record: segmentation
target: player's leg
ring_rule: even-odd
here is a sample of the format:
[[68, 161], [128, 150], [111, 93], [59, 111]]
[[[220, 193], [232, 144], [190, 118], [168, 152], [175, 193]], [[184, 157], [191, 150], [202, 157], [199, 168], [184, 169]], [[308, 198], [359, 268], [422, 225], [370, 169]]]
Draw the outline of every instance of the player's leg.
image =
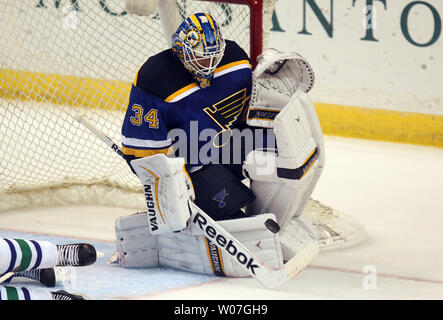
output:
[[13, 271], [17, 272], [43, 268], [49, 268], [53, 267], [57, 264], [58, 254], [57, 246], [49, 241], [42, 241], [19, 239], [0, 238], [0, 275]]
[[3, 300], [52, 300], [52, 296], [49, 290], [23, 287], [7, 286], [0, 286], [0, 301]]
[[0, 238], [0, 277], [12, 272], [12, 276], [3, 281], [8, 282], [15, 278], [26, 278], [36, 280], [49, 287], [54, 286], [56, 281], [53, 267], [58, 266], [86, 266], [92, 264], [96, 261], [96, 250], [92, 245], [83, 243], [60, 245], [56, 245], [48, 241]]
[[5, 300], [83, 300], [86, 298], [82, 295], [69, 293], [63, 290], [53, 291], [42, 289], [29, 288], [25, 287], [5, 286], [0, 286], [0, 301]]

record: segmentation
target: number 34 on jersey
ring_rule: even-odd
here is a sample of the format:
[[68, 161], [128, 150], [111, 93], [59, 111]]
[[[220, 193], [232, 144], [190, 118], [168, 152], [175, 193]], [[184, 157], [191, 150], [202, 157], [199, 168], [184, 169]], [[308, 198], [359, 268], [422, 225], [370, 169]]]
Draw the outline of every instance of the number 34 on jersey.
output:
[[141, 122], [144, 121], [149, 124], [149, 128], [158, 129], [159, 127], [158, 110], [156, 109], [149, 109], [147, 113], [144, 113], [144, 111], [143, 107], [138, 104], [134, 104], [131, 108], [135, 115], [131, 117], [130, 116], [130, 120], [133, 125], [139, 126], [143, 123]]

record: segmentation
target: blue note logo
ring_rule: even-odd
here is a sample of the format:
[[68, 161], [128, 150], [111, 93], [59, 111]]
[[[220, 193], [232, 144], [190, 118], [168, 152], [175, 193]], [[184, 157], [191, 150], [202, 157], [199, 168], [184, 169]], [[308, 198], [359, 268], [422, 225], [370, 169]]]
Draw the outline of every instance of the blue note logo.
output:
[[[246, 95], [246, 88], [245, 88], [228, 97], [217, 103], [209, 107], [204, 108], [203, 110], [221, 129], [213, 139], [213, 145], [218, 148], [224, 146], [228, 142], [230, 137], [232, 133], [231, 127], [235, 124], [241, 115], [246, 104], [250, 97]], [[220, 138], [222, 139], [220, 144], [217, 140], [219, 134], [226, 134], [226, 136]]]
[[226, 190], [227, 189], [223, 189], [223, 190], [216, 194], [212, 199], [218, 202], [219, 204], [218, 203], [219, 208], [224, 208], [226, 204], [225, 200], [228, 195], [228, 194]]

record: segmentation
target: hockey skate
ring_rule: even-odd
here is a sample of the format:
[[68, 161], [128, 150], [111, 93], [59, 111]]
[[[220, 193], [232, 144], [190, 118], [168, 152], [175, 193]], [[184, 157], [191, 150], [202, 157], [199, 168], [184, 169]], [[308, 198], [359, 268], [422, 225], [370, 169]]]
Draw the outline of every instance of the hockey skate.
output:
[[63, 290], [57, 290], [59, 291], [51, 292], [51, 293], [53, 300], [86, 300], [86, 297], [82, 295], [78, 294], [74, 294], [67, 292]]
[[17, 278], [21, 277], [34, 280], [39, 282], [47, 287], [54, 287], [56, 283], [56, 277], [55, 273], [54, 268], [46, 268], [42, 269], [37, 269], [25, 271], [18, 272], [13, 275], [13, 278]]
[[367, 232], [362, 224], [349, 216], [318, 201], [310, 198], [307, 203], [301, 215], [297, 217], [293, 217], [289, 223], [280, 233], [280, 238], [282, 245], [282, 251], [284, 259], [288, 260], [309, 243], [312, 239], [316, 240], [321, 251], [319, 252], [347, 248], [359, 244], [368, 238]]
[[348, 215], [311, 198], [308, 202], [302, 214], [306, 219], [303, 221], [309, 221], [313, 227], [317, 234], [317, 241], [321, 250], [323, 251], [347, 248], [359, 244], [368, 238], [368, 235], [363, 225], [355, 219]]
[[57, 245], [58, 254], [57, 266], [87, 266], [92, 264], [96, 261], [97, 255], [95, 248], [92, 245], [84, 243], [80, 243], [78, 244]]

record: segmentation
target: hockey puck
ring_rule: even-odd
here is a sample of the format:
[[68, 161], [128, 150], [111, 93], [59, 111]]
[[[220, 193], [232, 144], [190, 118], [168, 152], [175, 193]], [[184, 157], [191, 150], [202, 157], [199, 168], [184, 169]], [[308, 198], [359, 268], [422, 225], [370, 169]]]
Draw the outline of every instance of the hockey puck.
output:
[[277, 222], [271, 219], [267, 219], [265, 222], [265, 225], [268, 230], [275, 234], [279, 232], [280, 231], [280, 227]]

